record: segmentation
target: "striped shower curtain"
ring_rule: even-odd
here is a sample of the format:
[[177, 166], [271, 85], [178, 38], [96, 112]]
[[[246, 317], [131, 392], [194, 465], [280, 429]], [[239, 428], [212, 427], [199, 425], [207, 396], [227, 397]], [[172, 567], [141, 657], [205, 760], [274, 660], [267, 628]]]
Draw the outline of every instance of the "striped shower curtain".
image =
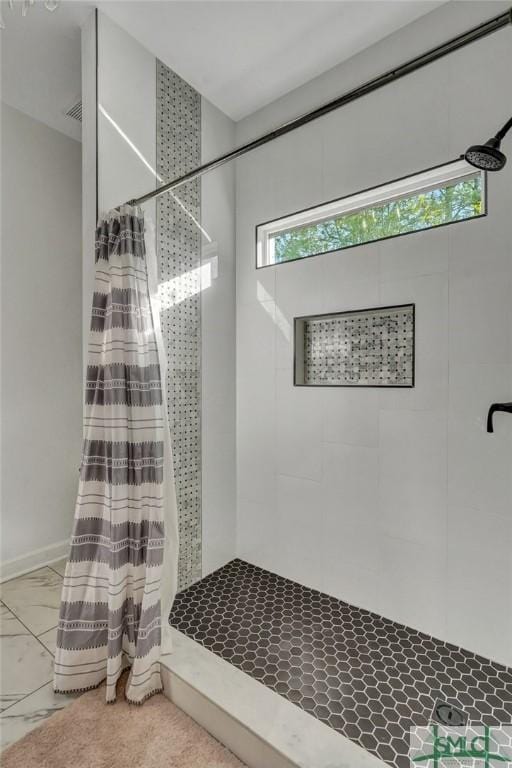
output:
[[168, 651], [168, 617], [177, 582], [177, 523], [172, 461], [165, 397], [165, 370], [157, 307], [151, 296], [149, 274], [155, 267], [146, 251], [142, 211], [125, 206], [100, 222], [96, 235], [96, 268], [86, 381], [83, 449], [70, 555], [65, 573], [57, 636], [54, 687], [57, 692], [84, 691], [106, 681], [106, 700], [115, 701], [117, 680], [125, 668], [131, 667], [125, 695], [130, 702], [139, 703], [161, 689], [160, 660], [163, 645]]

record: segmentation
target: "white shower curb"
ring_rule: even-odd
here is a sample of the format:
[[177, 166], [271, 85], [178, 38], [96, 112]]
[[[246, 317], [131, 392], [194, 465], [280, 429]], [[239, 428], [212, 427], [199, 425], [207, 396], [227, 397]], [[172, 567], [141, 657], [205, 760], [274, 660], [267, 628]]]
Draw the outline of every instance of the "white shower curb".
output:
[[173, 628], [173, 653], [162, 657], [162, 671], [165, 695], [228, 748], [251, 768], [387, 768], [385, 763], [362, 748], [254, 679]]

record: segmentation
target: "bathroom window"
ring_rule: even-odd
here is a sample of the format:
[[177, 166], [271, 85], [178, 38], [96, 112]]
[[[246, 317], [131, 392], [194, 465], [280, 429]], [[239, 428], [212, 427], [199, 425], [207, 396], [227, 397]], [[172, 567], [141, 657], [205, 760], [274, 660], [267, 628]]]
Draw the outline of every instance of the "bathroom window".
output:
[[474, 218], [486, 215], [485, 173], [474, 168], [463, 159], [413, 175], [259, 225], [256, 229], [258, 268], [295, 260]]

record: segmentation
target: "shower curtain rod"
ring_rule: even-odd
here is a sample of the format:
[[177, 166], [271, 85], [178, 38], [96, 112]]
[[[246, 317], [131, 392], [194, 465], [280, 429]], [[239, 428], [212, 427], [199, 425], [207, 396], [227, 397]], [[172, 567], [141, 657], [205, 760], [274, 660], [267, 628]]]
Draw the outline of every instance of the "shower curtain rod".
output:
[[142, 196], [128, 201], [128, 205], [139, 205], [163, 194], [229, 162], [340, 108], [443, 57], [512, 23], [512, 7], [505, 12], [482, 23], [438, 46], [372, 79], [350, 91], [316, 108], [309, 112], [291, 120], [261, 136], [214, 159], [170, 181]]

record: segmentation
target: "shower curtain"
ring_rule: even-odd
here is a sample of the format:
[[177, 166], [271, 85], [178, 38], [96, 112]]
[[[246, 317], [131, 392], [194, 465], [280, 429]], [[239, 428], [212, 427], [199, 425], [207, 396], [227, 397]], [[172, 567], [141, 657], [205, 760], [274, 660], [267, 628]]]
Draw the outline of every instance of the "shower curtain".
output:
[[106, 679], [106, 701], [115, 701], [117, 680], [125, 668], [131, 667], [125, 694], [129, 702], [140, 703], [161, 689], [160, 656], [169, 649], [170, 633], [168, 618], [177, 583], [177, 520], [170, 438], [165, 397], [165, 358], [159, 330], [159, 311], [150, 293], [151, 273], [156, 274], [154, 251], [146, 252], [143, 213], [139, 210], [126, 206], [109, 214], [99, 224], [96, 235], [96, 269], [86, 379], [83, 446], [70, 555], [65, 571], [57, 636], [54, 687], [57, 692], [83, 691], [95, 687]]

